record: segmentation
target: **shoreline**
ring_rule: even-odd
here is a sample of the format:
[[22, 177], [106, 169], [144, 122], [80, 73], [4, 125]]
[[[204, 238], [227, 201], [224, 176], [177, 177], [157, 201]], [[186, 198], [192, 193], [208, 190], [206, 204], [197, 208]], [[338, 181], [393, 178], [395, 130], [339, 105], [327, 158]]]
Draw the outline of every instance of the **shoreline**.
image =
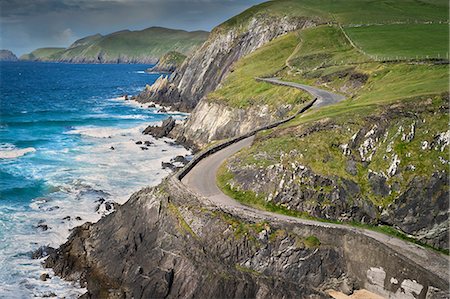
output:
[[[92, 140], [78, 148], [76, 152], [90, 150], [82, 155], [69, 153], [69, 150], [63, 152], [77, 160], [81, 158], [81, 162], [89, 162], [98, 156], [104, 159], [98, 163], [105, 164], [112, 162], [122, 164], [131, 169], [138, 175], [141, 170], [145, 173], [151, 174], [152, 179], [136, 188], [131, 186], [126, 195], [118, 197], [114, 194], [123, 193], [120, 186], [113, 186], [113, 190], [119, 190], [111, 193], [108, 189], [99, 189], [95, 183], [89, 185], [81, 179], [62, 184], [56, 182], [55, 189], [41, 197], [32, 199], [29, 203], [25, 203], [25, 214], [30, 219], [34, 229], [30, 231], [24, 231], [24, 236], [20, 235], [24, 242], [34, 236], [36, 247], [21, 258], [33, 268], [25, 278], [33, 280], [30, 291], [30, 295], [44, 297], [56, 292], [59, 297], [65, 296], [72, 297], [81, 295], [87, 291], [77, 282], [68, 281], [56, 276], [53, 270], [42, 266], [47, 256], [42, 256], [42, 249], [57, 248], [66, 242], [73, 229], [88, 222], [97, 222], [105, 216], [111, 213], [119, 206], [128, 201], [131, 195], [145, 188], [158, 185], [172, 172], [162, 165], [180, 155], [187, 157], [192, 154], [188, 149], [174, 143], [171, 138], [163, 138], [158, 140], [150, 136], [141, 134], [146, 126], [159, 123], [160, 121], [151, 122], [143, 121], [129, 129], [125, 129], [109, 127], [75, 127], [66, 134], [77, 135], [86, 140]], [[118, 102], [122, 106], [131, 105], [136, 108], [144, 110], [149, 108], [135, 101], [128, 101], [104, 97], [105, 101], [109, 100]], [[14, 282], [5, 279], [0, 286], [8, 297], [14, 293]], [[165, 113], [156, 111], [150, 112], [154, 114], [185, 117], [186, 113], [172, 111]], [[145, 160], [136, 165], [136, 154], [148, 156]], [[69, 208], [76, 202], [83, 207], [82, 211], [77, 209]], [[12, 258], [9, 252], [5, 251], [5, 257], [12, 262], [17, 258]], [[123, 161], [115, 162], [117, 155], [126, 157]], [[137, 142], [149, 143], [141, 146]], [[58, 200], [58, 194], [64, 196]], [[156, 105], [155, 109], [164, 107]], [[108, 133], [111, 128], [116, 131]], [[121, 174], [116, 174], [118, 180]]]

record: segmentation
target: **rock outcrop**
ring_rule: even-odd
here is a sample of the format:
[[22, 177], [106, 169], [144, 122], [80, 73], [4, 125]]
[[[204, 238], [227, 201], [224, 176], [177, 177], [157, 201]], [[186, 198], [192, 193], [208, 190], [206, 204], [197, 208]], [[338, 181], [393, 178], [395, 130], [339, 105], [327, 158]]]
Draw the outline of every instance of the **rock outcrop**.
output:
[[13, 62], [18, 61], [18, 59], [17, 57], [12, 51], [8, 50], [0, 50], [0, 61], [8, 61]]
[[214, 29], [205, 43], [176, 71], [169, 77], [158, 80], [152, 88], [146, 90], [134, 99], [140, 102], [147, 102], [151, 101], [172, 106], [177, 110], [188, 111], [193, 109], [204, 95], [216, 89], [228, 73], [232, 64], [245, 55], [250, 53], [279, 36], [298, 29], [315, 26], [317, 22], [313, 18], [285, 17], [275, 17], [263, 15], [256, 15], [246, 24], [246, 28], [237, 27], [223, 28], [219, 26]]
[[156, 138], [158, 138], [167, 137], [171, 131], [172, 131], [175, 126], [176, 122], [174, 118], [170, 116], [170, 117], [166, 119], [162, 122], [161, 126], [148, 126], [145, 130], [144, 128], [143, 134], [148, 135], [150, 135]]
[[85, 298], [300, 298], [327, 298], [322, 288], [332, 285], [337, 288], [344, 281], [349, 285], [349, 278], [343, 275], [345, 268], [340, 248], [321, 246], [319, 238], [299, 234], [261, 222], [251, 223], [215, 209], [205, 209], [202, 203], [193, 198], [167, 195], [163, 185], [160, 189], [145, 189], [133, 195], [128, 202], [112, 214], [103, 218], [96, 224], [87, 223], [75, 229], [67, 242], [46, 260], [46, 267], [52, 267], [56, 274], [70, 280], [79, 280], [89, 291]]
[[185, 123], [179, 129], [175, 137], [182, 143], [194, 144], [198, 147], [202, 147], [214, 140], [220, 140], [237, 136], [247, 133], [261, 126], [266, 125], [286, 117], [293, 108], [289, 105], [281, 105], [276, 112], [271, 111], [267, 105], [261, 106], [254, 106], [247, 109], [232, 108], [220, 103], [202, 100], [195, 108]]
[[171, 73], [175, 71], [176, 69], [180, 67], [187, 57], [183, 54], [175, 51], [172, 51], [167, 53], [162, 57], [160, 58], [157, 64], [153, 67], [146, 70], [147, 72], [152, 73]]

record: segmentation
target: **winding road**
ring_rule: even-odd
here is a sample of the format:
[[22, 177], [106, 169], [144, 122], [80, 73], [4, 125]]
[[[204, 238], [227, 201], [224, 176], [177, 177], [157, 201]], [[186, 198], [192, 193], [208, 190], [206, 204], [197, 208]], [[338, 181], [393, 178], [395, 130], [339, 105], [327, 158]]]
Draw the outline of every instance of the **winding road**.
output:
[[[441, 277], [449, 277], [448, 261], [448, 257], [438, 253], [423, 248], [417, 245], [377, 232], [365, 229], [298, 218], [256, 209], [242, 204], [224, 194], [218, 187], [216, 181], [217, 171], [227, 158], [238, 152], [240, 150], [251, 145], [254, 139], [253, 135], [228, 146], [202, 159], [188, 172], [182, 177], [181, 182], [189, 189], [196, 194], [205, 198], [215, 205], [237, 214], [246, 215], [262, 218], [269, 220], [275, 220], [292, 223], [299, 225], [309, 225], [327, 228], [336, 228], [349, 230], [363, 234], [384, 244], [396, 252], [412, 260], [425, 269], [437, 274]], [[305, 90], [317, 98], [313, 106], [320, 107], [336, 103], [346, 98], [343, 96], [310, 86], [289, 82], [282, 81], [275, 78], [255, 78], [260, 81], [264, 81], [275, 84], [288, 86]]]

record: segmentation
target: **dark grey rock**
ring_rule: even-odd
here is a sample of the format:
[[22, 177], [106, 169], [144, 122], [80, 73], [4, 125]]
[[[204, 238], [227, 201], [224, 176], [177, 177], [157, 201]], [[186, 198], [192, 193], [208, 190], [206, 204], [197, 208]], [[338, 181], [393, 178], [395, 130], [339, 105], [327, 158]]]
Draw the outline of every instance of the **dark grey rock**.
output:
[[151, 135], [156, 138], [160, 138], [168, 136], [168, 134], [172, 131], [175, 126], [176, 123], [174, 118], [170, 116], [170, 117], [163, 121], [161, 126], [148, 126], [143, 132], [143, 134], [147, 134]]
[[31, 255], [33, 259], [39, 259], [43, 257], [45, 257], [53, 253], [55, 253], [56, 249], [52, 247], [48, 246], [42, 246], [33, 252], [32, 251], [32, 255]]
[[46, 280], [50, 278], [50, 277], [48, 273], [42, 273], [40, 276], [40, 280], [44, 281], [48, 281]]
[[390, 190], [386, 183], [386, 177], [380, 174], [372, 172], [369, 172], [368, 177], [368, 181], [372, 190], [372, 192], [376, 195], [382, 196], [386, 196], [389, 194]]

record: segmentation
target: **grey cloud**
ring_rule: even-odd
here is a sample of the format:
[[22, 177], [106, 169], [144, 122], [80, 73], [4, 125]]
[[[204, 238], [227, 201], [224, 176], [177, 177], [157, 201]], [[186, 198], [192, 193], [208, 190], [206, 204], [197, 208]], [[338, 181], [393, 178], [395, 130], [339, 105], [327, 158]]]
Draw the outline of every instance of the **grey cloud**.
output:
[[[160, 26], [190, 30], [210, 30], [215, 26], [232, 16], [251, 6], [264, 1], [262, 0], [134, 0], [0, 0], [0, 28], [1, 41], [0, 47], [11, 49], [19, 55], [39, 47], [50, 46], [67, 46], [77, 38], [97, 33], [105, 34], [124, 29], [136, 30], [154, 26]], [[70, 29], [71, 34], [63, 33], [66, 29]]]

